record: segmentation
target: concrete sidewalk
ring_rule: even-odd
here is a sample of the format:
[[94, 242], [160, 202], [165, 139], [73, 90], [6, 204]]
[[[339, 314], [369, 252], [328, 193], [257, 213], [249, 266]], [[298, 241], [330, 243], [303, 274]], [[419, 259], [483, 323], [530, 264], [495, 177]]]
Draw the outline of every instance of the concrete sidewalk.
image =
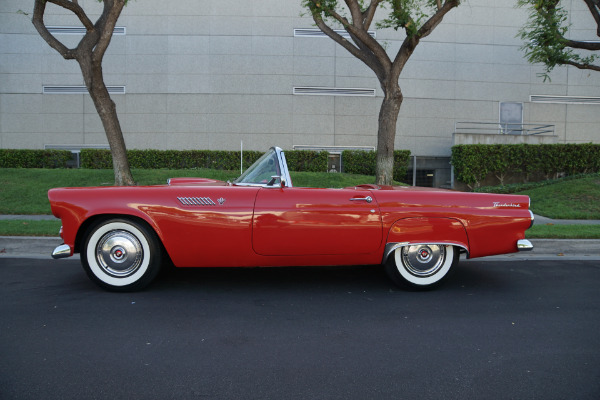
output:
[[57, 218], [52, 215], [0, 215], [0, 220], [30, 220], [34, 221], [41, 220], [58, 220]]
[[537, 215], [534, 215], [535, 219], [534, 225], [545, 225], [549, 224], [556, 225], [600, 225], [600, 220], [579, 220], [557, 219], [553, 219]]

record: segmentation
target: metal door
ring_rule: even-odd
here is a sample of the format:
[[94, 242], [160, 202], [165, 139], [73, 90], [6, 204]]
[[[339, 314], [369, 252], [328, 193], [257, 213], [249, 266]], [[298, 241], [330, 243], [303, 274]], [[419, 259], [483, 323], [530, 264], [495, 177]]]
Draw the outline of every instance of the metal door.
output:
[[340, 189], [279, 188], [262, 188], [257, 195], [253, 219], [253, 247], [255, 252], [262, 255], [326, 255], [363, 254], [376, 251], [381, 246], [382, 234], [382, 226], [379, 209], [376, 201], [369, 190]]

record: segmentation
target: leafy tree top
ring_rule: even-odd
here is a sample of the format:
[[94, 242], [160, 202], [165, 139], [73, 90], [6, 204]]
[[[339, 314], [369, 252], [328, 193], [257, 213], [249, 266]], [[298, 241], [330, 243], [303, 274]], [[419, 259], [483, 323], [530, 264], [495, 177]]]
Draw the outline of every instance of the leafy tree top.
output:
[[[549, 80], [549, 74], [557, 65], [571, 65], [581, 69], [600, 71], [600, 65], [597, 64], [600, 58], [599, 54], [588, 54], [591, 52], [600, 50], [600, 42], [568, 39], [569, 30], [571, 26], [568, 22], [568, 13], [561, 4], [561, 0], [518, 0], [518, 6], [529, 9], [529, 17], [527, 23], [519, 32], [518, 36], [526, 42], [521, 48], [525, 53], [529, 62], [544, 64], [545, 68], [544, 72], [538, 75], [543, 77], [544, 81]], [[600, 38], [600, 0], [583, 0], [587, 6], [597, 25], [596, 34]]]

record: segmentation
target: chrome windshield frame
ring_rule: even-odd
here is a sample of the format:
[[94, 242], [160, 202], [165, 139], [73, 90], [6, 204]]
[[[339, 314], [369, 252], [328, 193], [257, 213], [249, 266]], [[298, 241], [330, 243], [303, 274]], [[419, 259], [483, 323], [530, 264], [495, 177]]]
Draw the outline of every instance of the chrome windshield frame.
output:
[[[265, 154], [243, 173], [240, 177], [233, 181], [233, 185], [238, 186], [246, 186], [272, 188], [292, 187], [292, 182], [287, 165], [285, 155], [282, 149], [278, 147], [271, 147]], [[278, 164], [279, 175], [276, 176], [279, 178], [279, 183], [269, 185], [269, 182], [265, 183], [259, 182], [240, 182], [240, 179], [244, 178], [249, 175], [264, 162], [265, 156], [270, 152], [274, 153], [276, 161]]]

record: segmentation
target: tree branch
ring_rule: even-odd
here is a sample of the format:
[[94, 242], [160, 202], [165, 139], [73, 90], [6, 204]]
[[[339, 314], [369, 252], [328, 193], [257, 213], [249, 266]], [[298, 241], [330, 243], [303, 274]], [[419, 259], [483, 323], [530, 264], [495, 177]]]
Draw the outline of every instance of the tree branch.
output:
[[367, 55], [367, 53], [356, 46], [337, 33], [330, 27], [325, 23], [319, 14], [313, 14], [313, 19], [318, 27], [328, 36], [343, 47], [353, 55], [360, 60], [370, 67], [378, 76], [382, 73], [382, 65], [378, 65], [371, 60]]
[[590, 11], [597, 25], [597, 36], [599, 36], [600, 38], [600, 0], [584, 0]]
[[352, 25], [356, 26], [357, 28], [362, 29], [363, 27], [363, 22], [362, 13], [360, 9], [360, 7], [357, 1], [353, 0], [344, 0], [346, 4], [349, 9], [352, 16]]
[[425, 23], [418, 31], [416, 35], [407, 36], [403, 42], [393, 62], [392, 73], [393, 77], [399, 77], [400, 74], [406, 63], [414, 51], [421, 39], [427, 37], [442, 21], [445, 15], [453, 8], [457, 7], [461, 0], [446, 0], [443, 6], [432, 16]]
[[119, 16], [125, 4], [126, 0], [104, 0], [104, 6], [103, 13], [96, 23], [96, 27], [100, 36], [94, 49], [93, 54], [93, 58], [100, 61], [103, 57], [112, 39], [113, 31]]
[[598, 66], [590, 64], [585, 64], [579, 63], [569, 60], [570, 61], [566, 61], [565, 64], [571, 65], [576, 67], [580, 69], [585, 69], [597, 71], [600, 71], [600, 66]]
[[446, 0], [443, 6], [439, 8], [437, 12], [418, 30], [418, 35], [421, 39], [427, 37], [442, 21], [445, 15], [453, 8], [458, 7], [460, 0]]
[[593, 51], [600, 50], [600, 43], [598, 42], [593, 42], [577, 41], [565, 39], [565, 45], [568, 47]]
[[50, 47], [54, 49], [66, 59], [75, 59], [75, 51], [66, 47], [63, 43], [58, 40], [49, 32], [44, 23], [44, 17], [47, 1], [45, 0], [36, 0], [34, 6], [32, 21], [34, 26], [42, 38], [48, 43]]
[[363, 18], [363, 25], [364, 29], [368, 31], [369, 28], [373, 20], [376, 11], [379, 4], [382, 0], [372, 0], [369, 6], [365, 11], [362, 16]]
[[[318, 27], [327, 35], [372, 69], [378, 77], [383, 77], [391, 67], [391, 61], [385, 51], [377, 41], [371, 37], [365, 29], [360, 29], [350, 23], [343, 17], [333, 10], [324, 6], [323, 3], [317, 3], [311, 0], [308, 4], [312, 13], [313, 19]], [[354, 44], [344, 38], [327, 25], [323, 19], [322, 14], [329, 15], [342, 24], [354, 42]], [[350, 0], [357, 4], [357, 0]]]
[[[361, 60], [372, 69], [381, 82], [388, 75], [391, 69], [392, 63], [388, 56], [386, 51], [377, 43], [374, 51], [366, 44], [357, 37], [351, 33], [348, 33], [356, 45], [364, 55], [366, 60]], [[374, 39], [368, 34], [369, 39], [374, 41]]]
[[87, 31], [94, 30], [94, 25], [88, 17], [84, 10], [81, 8], [76, 0], [71, 1], [65, 0], [46, 0], [49, 2], [66, 9], [74, 13], [78, 18], [82, 24], [83, 24]]
[[321, 15], [323, 13], [330, 16], [340, 23], [341, 23], [344, 28], [350, 24], [348, 20], [340, 15], [332, 8], [327, 7], [327, 5], [322, 2], [319, 2], [311, 0], [307, 2], [307, 3], [313, 15], [314, 20], [315, 15], [319, 15], [319, 18], [322, 18]]

